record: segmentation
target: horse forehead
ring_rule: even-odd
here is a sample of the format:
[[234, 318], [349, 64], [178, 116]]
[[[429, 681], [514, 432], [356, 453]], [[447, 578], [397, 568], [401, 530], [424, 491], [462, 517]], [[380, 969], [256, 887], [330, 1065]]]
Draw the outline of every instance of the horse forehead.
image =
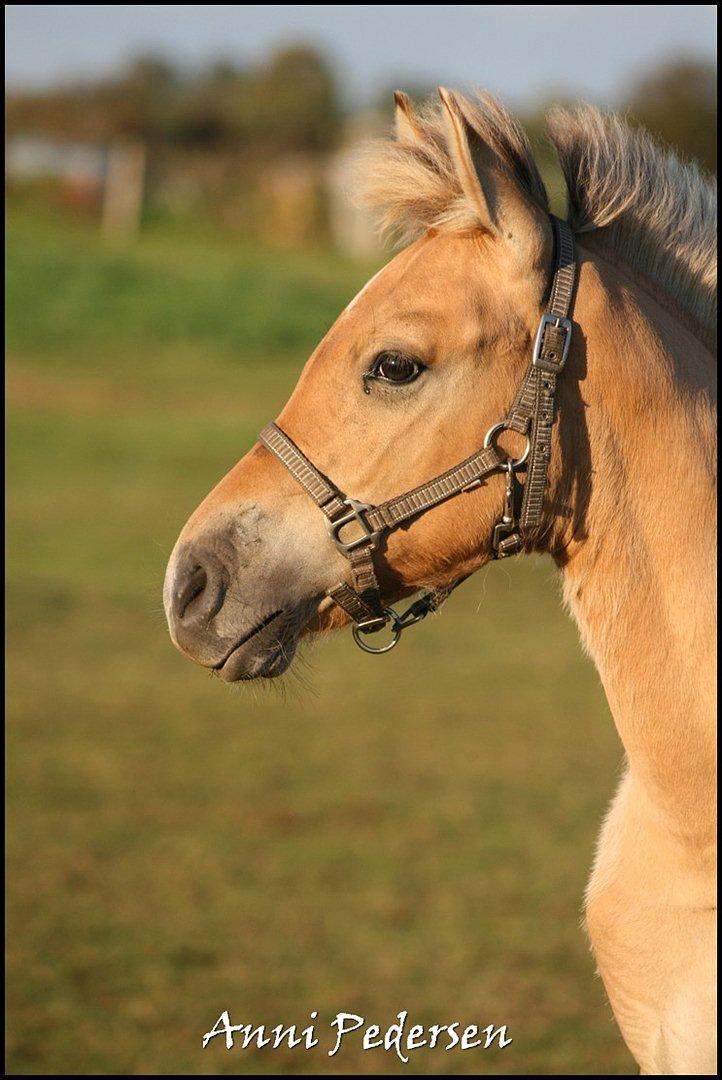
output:
[[357, 306], [367, 292], [371, 289], [374, 284], [388, 268], [388, 266], [384, 266], [375, 273], [365, 284], [349, 303], [343, 311], [342, 315], [352, 312]]
[[460, 244], [457, 237], [426, 235], [410, 245], [374, 274], [344, 309], [341, 315], [360, 313], [367, 305], [374, 305], [385, 298], [400, 292], [412, 294], [416, 301], [422, 300], [425, 294], [431, 299], [439, 295], [439, 279], [449, 285], [453, 279], [455, 285], [468, 280], [468, 245]]

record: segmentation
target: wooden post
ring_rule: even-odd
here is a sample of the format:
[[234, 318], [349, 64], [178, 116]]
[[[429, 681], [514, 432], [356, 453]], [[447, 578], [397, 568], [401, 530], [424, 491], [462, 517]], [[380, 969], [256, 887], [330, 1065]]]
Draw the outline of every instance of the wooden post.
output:
[[102, 217], [102, 232], [108, 239], [126, 241], [136, 236], [139, 228], [143, 202], [145, 169], [145, 148], [141, 142], [116, 142], [109, 147], [104, 190]]

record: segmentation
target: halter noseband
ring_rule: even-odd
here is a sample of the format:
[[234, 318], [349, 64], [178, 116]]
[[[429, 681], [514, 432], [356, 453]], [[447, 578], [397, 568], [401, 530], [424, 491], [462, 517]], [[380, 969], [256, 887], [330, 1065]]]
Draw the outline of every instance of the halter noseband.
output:
[[[541, 317], [529, 367], [506, 418], [489, 428], [481, 449], [453, 468], [416, 488], [376, 506], [348, 498], [312, 464], [287, 435], [274, 422], [267, 425], [259, 435], [260, 441], [278, 458], [326, 516], [330, 537], [351, 565], [352, 586], [342, 581], [326, 594], [352, 618], [354, 640], [365, 651], [382, 654], [395, 646], [403, 630], [432, 612], [463, 579], [456, 582], [441, 596], [428, 591], [402, 614], [383, 605], [373, 559], [384, 535], [455, 495], [478, 487], [487, 476], [503, 468], [507, 475], [504, 515], [493, 529], [492, 546], [495, 559], [519, 552], [541, 522], [543, 498], [547, 483], [557, 377], [566, 363], [573, 328], [569, 318], [576, 276], [574, 240], [569, 224], [551, 215], [555, 239], [555, 262], [548, 309]], [[497, 434], [507, 428], [527, 437], [526, 448], [519, 459], [503, 458], [493, 443]], [[386, 646], [374, 647], [363, 638], [391, 624], [392, 639]], [[520, 512], [516, 510], [516, 471], [527, 466]], [[361, 531], [345, 539], [342, 534], [353, 522]]]

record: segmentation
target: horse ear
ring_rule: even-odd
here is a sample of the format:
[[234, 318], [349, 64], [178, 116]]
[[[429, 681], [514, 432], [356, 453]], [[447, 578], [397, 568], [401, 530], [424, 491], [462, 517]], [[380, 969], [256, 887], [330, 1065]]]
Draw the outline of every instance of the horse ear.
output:
[[480, 227], [488, 233], [514, 248], [517, 256], [527, 262], [531, 259], [533, 265], [540, 259], [545, 258], [550, 232], [547, 216], [529, 199], [494, 150], [473, 127], [467, 118], [459, 100], [453, 92], [441, 87], [438, 92], [443, 104], [447, 143], [457, 176], [464, 194], [475, 209]]
[[[444, 108], [444, 115], [448, 148], [452, 159], [459, 182], [466, 197], [475, 207], [478, 213], [480, 223], [488, 232], [497, 232], [496, 216], [493, 211], [493, 199], [488, 199], [482, 183], [482, 176], [486, 176], [494, 166], [493, 156], [488, 148], [467, 121], [453, 92], [443, 87], [439, 87], [438, 92]], [[487, 181], [487, 188], [491, 186]]]
[[414, 144], [421, 144], [424, 140], [424, 135], [410, 99], [406, 94], [398, 90], [394, 92], [395, 112], [395, 131], [397, 140]]

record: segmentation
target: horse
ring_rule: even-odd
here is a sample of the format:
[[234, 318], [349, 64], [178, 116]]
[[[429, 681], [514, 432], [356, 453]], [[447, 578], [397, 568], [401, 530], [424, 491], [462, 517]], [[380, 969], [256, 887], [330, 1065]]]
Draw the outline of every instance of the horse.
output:
[[[418, 107], [397, 91], [395, 131], [367, 148], [359, 162], [361, 196], [402, 248], [343, 311], [311, 356], [277, 421], [216, 486], [187, 521], [169, 560], [163, 596], [172, 640], [185, 655], [229, 681], [279, 676], [290, 665], [300, 639], [353, 622], [357, 642], [379, 652], [495, 555], [547, 552], [560, 570], [564, 600], [597, 667], [625, 753], [625, 769], [601, 830], [585, 898], [586, 929], [617, 1024], [643, 1075], [714, 1073], [715, 808], [716, 442], [716, 208], [712, 181], [618, 117], [587, 106], [552, 111], [547, 126], [567, 188], [567, 219], [551, 217], [546, 189], [524, 130], [499, 102], [481, 91], [469, 97], [440, 87], [439, 97]], [[420, 605], [400, 615], [392, 605], [425, 589]]]

